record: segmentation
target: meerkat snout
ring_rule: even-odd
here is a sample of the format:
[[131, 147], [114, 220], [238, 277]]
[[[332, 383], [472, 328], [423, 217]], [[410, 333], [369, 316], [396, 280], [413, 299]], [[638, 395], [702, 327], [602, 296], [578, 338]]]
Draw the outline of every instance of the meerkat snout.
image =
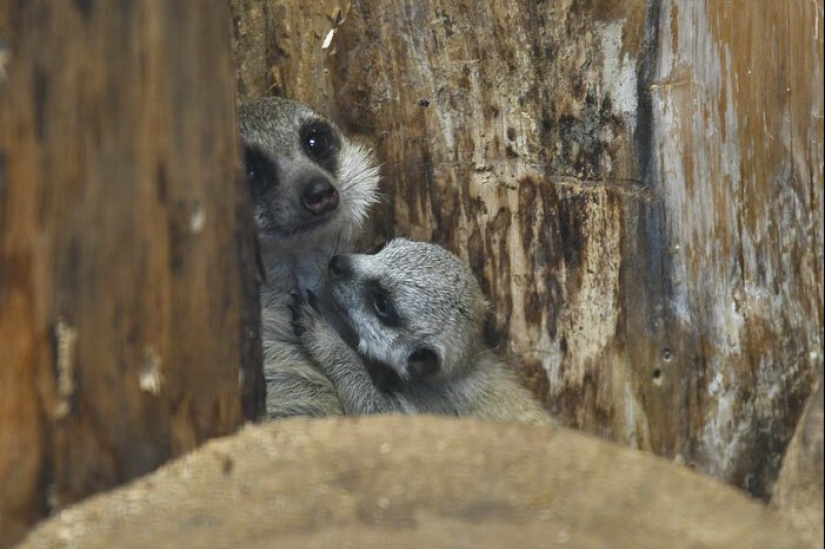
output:
[[339, 201], [339, 195], [336, 189], [326, 178], [318, 176], [312, 179], [306, 184], [301, 200], [302, 206], [309, 212], [315, 216], [321, 216], [333, 211], [338, 207]]
[[436, 352], [426, 347], [422, 347], [413, 351], [408, 358], [407, 372], [412, 379], [423, 380], [434, 376], [440, 369], [440, 361]]

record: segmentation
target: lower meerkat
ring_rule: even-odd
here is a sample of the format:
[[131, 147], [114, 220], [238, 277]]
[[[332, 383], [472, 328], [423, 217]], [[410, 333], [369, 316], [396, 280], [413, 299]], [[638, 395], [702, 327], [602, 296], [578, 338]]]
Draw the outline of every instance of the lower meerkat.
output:
[[519, 385], [513, 373], [498, 356], [484, 347], [482, 332], [488, 309], [487, 302], [473, 274], [455, 255], [436, 245], [396, 238], [374, 255], [338, 255], [329, 262], [328, 285], [319, 305], [311, 301], [298, 307], [296, 329], [305, 348], [334, 385], [346, 415], [382, 413], [427, 413], [519, 421], [538, 424], [553, 423], [552, 419], [526, 389]]
[[242, 106], [239, 110], [240, 133], [243, 144], [247, 178], [250, 184], [262, 258], [267, 278], [261, 289], [262, 333], [266, 386], [266, 415], [271, 418], [301, 415], [318, 416], [341, 414], [342, 408], [331, 381], [308, 360], [294, 333], [290, 308], [293, 294], [303, 295], [320, 289], [330, 259], [334, 254], [351, 252], [367, 218], [370, 206], [377, 200], [378, 168], [372, 154], [346, 137], [335, 124], [297, 102], [279, 98], [266, 98]]

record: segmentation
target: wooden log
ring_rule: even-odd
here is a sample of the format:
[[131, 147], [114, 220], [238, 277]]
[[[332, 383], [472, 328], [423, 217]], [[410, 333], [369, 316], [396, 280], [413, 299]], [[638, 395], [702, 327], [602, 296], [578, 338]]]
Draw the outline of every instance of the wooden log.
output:
[[[64, 2], [35, 1], [4, 3], [3, 21], [10, 33], [11, 61], [0, 84], [0, 441], [0, 548], [12, 543], [32, 521], [81, 498], [145, 473], [211, 437], [229, 433], [261, 406], [260, 359], [255, 365], [256, 311], [254, 260], [242, 267], [240, 259], [250, 255], [248, 191], [240, 178], [227, 7], [220, 0], [189, 5], [166, 1]], [[244, 404], [239, 387], [239, 363], [244, 366]]]
[[801, 549], [807, 545], [762, 504], [738, 490], [683, 467], [565, 429], [441, 417], [372, 417], [316, 420], [294, 419], [252, 426], [235, 435], [208, 443], [193, 453], [128, 486], [81, 503], [42, 523], [24, 541], [18, 549], [151, 549], [157, 547], [192, 549], [222, 547], [307, 549], [325, 547], [348, 549], [502, 549], [539, 547], [573, 549]]
[[733, 480], [756, 494], [768, 494], [784, 452], [822, 362], [823, 296], [823, 23], [821, 2], [714, 2], [687, 3], [664, 2], [661, 10], [658, 62], [652, 84], [656, 155], [667, 215], [668, 245], [672, 251], [667, 265], [673, 292], [668, 296], [672, 321], [689, 328], [692, 359], [680, 377], [687, 383], [692, 375], [696, 383], [685, 403], [694, 457], [703, 470]]
[[276, 91], [336, 115], [345, 127], [375, 143], [384, 167], [385, 208], [377, 212], [378, 233], [407, 235], [448, 245], [474, 267], [495, 306], [488, 338], [509, 354], [525, 381], [566, 424], [691, 465], [767, 497], [822, 356], [823, 304], [823, 18], [821, 2], [649, 2], [575, 1], [482, 5], [468, 0], [407, 2], [327, 1], [310, 7], [294, 0], [232, 1], [236, 34], [236, 59], [255, 61], [238, 74], [247, 98]]

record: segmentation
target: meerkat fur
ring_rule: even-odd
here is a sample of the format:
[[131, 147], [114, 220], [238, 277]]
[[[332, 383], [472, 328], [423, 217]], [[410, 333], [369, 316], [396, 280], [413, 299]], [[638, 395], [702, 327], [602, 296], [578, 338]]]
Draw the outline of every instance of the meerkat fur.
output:
[[265, 377], [267, 386], [266, 415], [271, 418], [294, 416], [323, 416], [343, 413], [331, 381], [308, 360], [294, 334], [290, 305], [294, 295], [320, 290], [329, 260], [333, 255], [352, 251], [357, 239], [362, 233], [371, 205], [377, 201], [379, 169], [371, 152], [346, 137], [335, 124], [299, 103], [281, 98], [266, 98], [242, 106], [239, 110], [239, 126], [244, 152], [246, 173], [250, 186], [262, 257], [267, 279], [261, 290], [262, 332]]
[[334, 257], [329, 264], [328, 285], [321, 296], [299, 306], [296, 329], [305, 348], [334, 385], [345, 413], [351, 415], [382, 413], [423, 413], [464, 416], [542, 424], [552, 423], [552, 419], [526, 389], [519, 385], [513, 373], [496, 354], [484, 346], [482, 332], [489, 306], [472, 272], [452, 253], [434, 244], [395, 239], [375, 254], [354, 254]]

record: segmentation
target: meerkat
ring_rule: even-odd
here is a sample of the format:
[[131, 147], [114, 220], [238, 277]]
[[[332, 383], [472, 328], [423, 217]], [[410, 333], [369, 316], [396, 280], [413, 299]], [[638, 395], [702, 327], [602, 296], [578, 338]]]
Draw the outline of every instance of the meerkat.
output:
[[488, 309], [487, 302], [473, 273], [452, 253], [434, 244], [395, 239], [375, 254], [336, 255], [328, 264], [328, 282], [324, 293], [296, 306], [296, 331], [309, 354], [334, 385], [346, 415], [382, 413], [426, 413], [477, 417], [542, 424], [554, 423], [549, 415], [516, 380], [512, 372], [496, 354], [484, 346], [482, 332]]
[[239, 123], [247, 178], [250, 185], [262, 259], [267, 279], [261, 289], [262, 333], [266, 390], [266, 415], [271, 418], [294, 416], [323, 416], [343, 413], [332, 383], [305, 356], [294, 333], [290, 308], [292, 295], [319, 290], [330, 259], [334, 254], [351, 252], [364, 226], [371, 205], [377, 201], [379, 169], [371, 152], [347, 138], [334, 123], [299, 103], [281, 98], [266, 98], [242, 106], [239, 110]]

